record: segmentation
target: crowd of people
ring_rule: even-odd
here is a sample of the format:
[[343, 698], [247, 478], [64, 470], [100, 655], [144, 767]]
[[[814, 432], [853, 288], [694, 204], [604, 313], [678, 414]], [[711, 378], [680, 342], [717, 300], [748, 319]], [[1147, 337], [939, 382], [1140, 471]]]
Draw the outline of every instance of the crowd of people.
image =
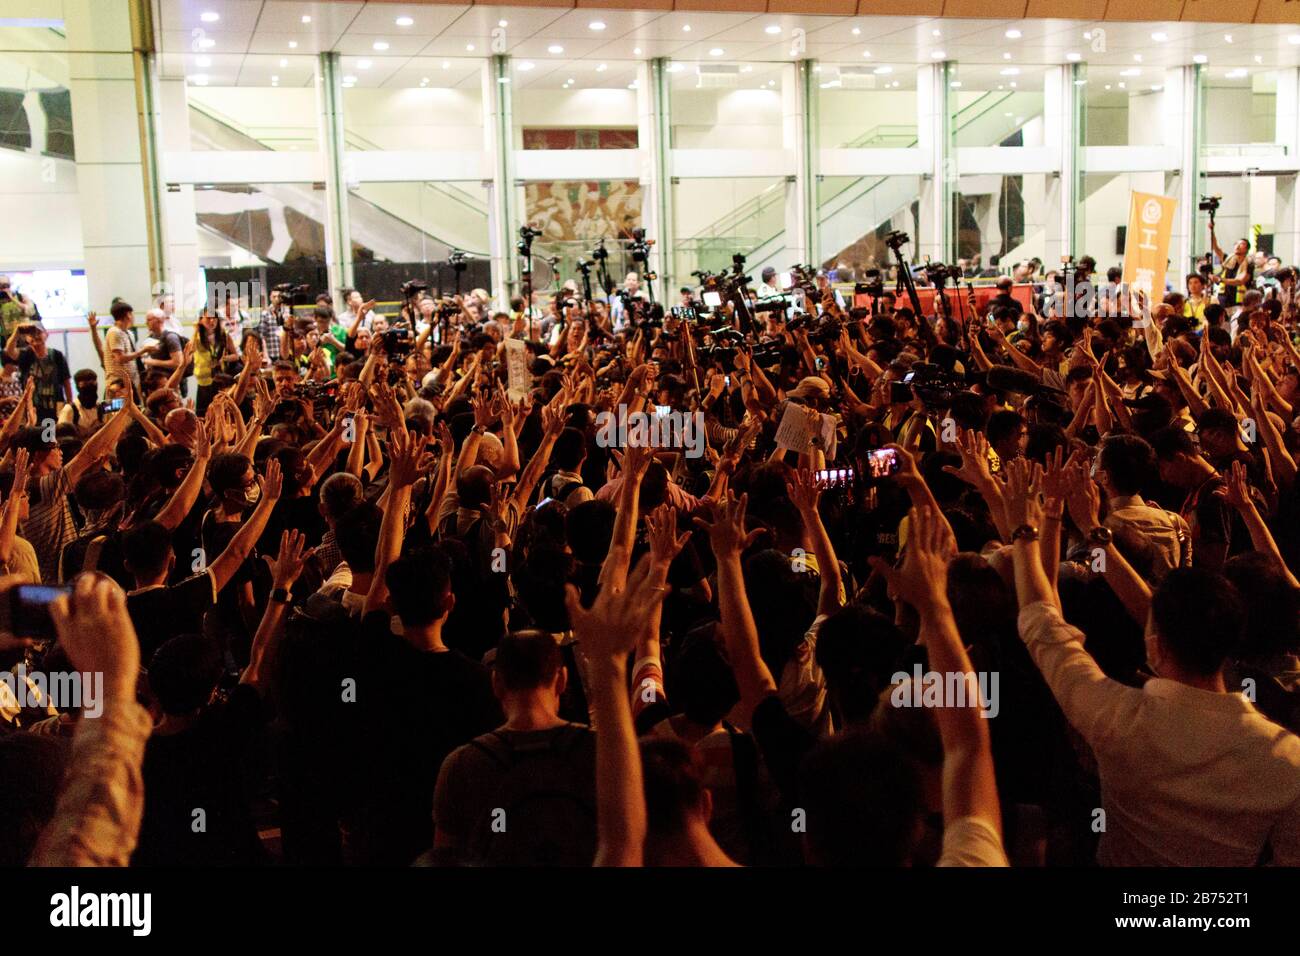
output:
[[[0, 635], [0, 662], [9, 675], [100, 674], [103, 706], [0, 692], [0, 859], [16, 864], [197, 865], [1247, 865], [1300, 863], [1300, 429], [1300, 307], [1295, 270], [1253, 260], [1239, 245], [1217, 272], [1189, 274], [1185, 289], [1135, 293], [1082, 256], [1072, 280], [1097, 284], [1096, 297], [1066, 295], [1056, 276], [1002, 276], [991, 299], [960, 287], [936, 317], [893, 288], [870, 297], [824, 273], [791, 290], [769, 269], [755, 289], [685, 289], [665, 310], [634, 274], [614, 293], [588, 302], [573, 283], [549, 299], [496, 309], [486, 291], [442, 299], [418, 291], [387, 316], [353, 289], [307, 306], [278, 291], [252, 316], [236, 301], [183, 324], [165, 299], [149, 308], [142, 342], [131, 303], [115, 301], [109, 326], [88, 317], [102, 368], [70, 371], [32, 316], [16, 314], [3, 347], [9, 393], [0, 400], [0, 604], [32, 584], [64, 586], [47, 599], [51, 632]], [[611, 415], [697, 422], [700, 451], [605, 428]]]

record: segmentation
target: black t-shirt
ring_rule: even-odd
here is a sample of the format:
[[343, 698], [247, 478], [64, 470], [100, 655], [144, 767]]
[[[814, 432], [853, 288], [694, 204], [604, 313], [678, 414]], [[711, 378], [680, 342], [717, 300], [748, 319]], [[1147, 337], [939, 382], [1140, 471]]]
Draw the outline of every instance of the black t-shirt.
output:
[[159, 646], [173, 636], [190, 633], [202, 633], [202, 617], [215, 604], [214, 582], [209, 571], [204, 571], [173, 585], [155, 587], [129, 594], [127, 598], [127, 609], [140, 641], [142, 661], [147, 668], [150, 659]]
[[432, 801], [436, 780], [444, 759], [453, 749], [501, 725], [505, 719], [492, 690], [488, 669], [457, 651], [434, 652], [419, 650], [391, 631], [387, 613], [374, 611], [363, 620], [361, 630], [370, 658], [367, 670], [373, 677], [358, 682], [358, 702], [367, 694], [370, 707], [379, 706], [371, 723], [374, 766], [365, 818], [367, 863], [406, 865], [432, 846]]
[[66, 358], [59, 350], [50, 348], [44, 357], [38, 358], [32, 348], [19, 352], [19, 366], [24, 385], [30, 377], [35, 380], [33, 400], [38, 420], [57, 417], [57, 403], [67, 398], [63, 386], [71, 377]]
[[246, 746], [264, 721], [260, 696], [252, 686], [243, 683], [232, 690], [227, 698], [203, 710], [193, 727], [174, 735], [152, 735], [146, 747], [143, 768], [145, 803], [139, 841], [131, 862], [135, 865], [235, 866], [262, 864], [264, 856], [249, 807], [243, 768]]

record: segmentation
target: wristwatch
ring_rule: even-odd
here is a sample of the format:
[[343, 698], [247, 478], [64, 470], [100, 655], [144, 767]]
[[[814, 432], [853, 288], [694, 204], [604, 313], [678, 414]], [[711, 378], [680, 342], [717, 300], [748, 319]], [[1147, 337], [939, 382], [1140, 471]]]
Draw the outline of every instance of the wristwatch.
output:
[[1091, 529], [1087, 535], [1087, 539], [1090, 544], [1104, 548], [1110, 544], [1113, 538], [1112, 530], [1107, 527], [1099, 525]]
[[1038, 540], [1040, 533], [1038, 527], [1030, 524], [1024, 524], [1013, 530], [1011, 534], [1011, 541], [1013, 543], [1019, 540], [1034, 541]]
[[290, 593], [287, 588], [280, 587], [276, 587], [269, 593], [269, 599], [274, 602], [286, 604], [290, 602]]

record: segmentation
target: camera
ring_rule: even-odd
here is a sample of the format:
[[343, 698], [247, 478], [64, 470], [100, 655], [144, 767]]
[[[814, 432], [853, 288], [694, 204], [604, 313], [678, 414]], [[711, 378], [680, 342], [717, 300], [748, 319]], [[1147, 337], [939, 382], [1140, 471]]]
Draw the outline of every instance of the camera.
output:
[[410, 279], [403, 283], [400, 290], [404, 298], [409, 299], [429, 289], [429, 285], [424, 281], [417, 279]]
[[920, 399], [928, 409], [933, 410], [949, 406], [957, 394], [966, 390], [965, 378], [945, 370], [941, 366], [931, 363], [918, 362], [913, 364], [901, 383], [908, 386], [913, 394]]
[[412, 352], [414, 345], [414, 336], [411, 329], [402, 326], [385, 330], [381, 337], [384, 351], [391, 359], [403, 360]]
[[463, 272], [468, 268], [469, 257], [464, 251], [458, 250], [453, 250], [449, 256], [448, 263], [455, 272]]
[[925, 267], [926, 275], [935, 287], [941, 289], [945, 286], [948, 280], [954, 278], [960, 278], [960, 273], [954, 268], [948, 266], [941, 262], [928, 262]]
[[527, 258], [531, 257], [531, 248], [533, 241], [542, 235], [541, 230], [533, 228], [529, 225], [525, 224], [520, 227], [519, 233], [520, 238], [517, 244], [517, 249], [519, 256]]
[[1223, 197], [1215, 195], [1216, 196], [1202, 196], [1198, 204], [1198, 209], [1205, 212], [1214, 213], [1218, 211]]
[[899, 253], [902, 247], [910, 242], [910, 237], [908, 234], [898, 230], [894, 230], [887, 234], [884, 238], [885, 245], [896, 253]]
[[692, 306], [673, 306], [670, 311], [671, 316], [676, 319], [688, 321], [697, 321], [699, 317], [696, 308]]

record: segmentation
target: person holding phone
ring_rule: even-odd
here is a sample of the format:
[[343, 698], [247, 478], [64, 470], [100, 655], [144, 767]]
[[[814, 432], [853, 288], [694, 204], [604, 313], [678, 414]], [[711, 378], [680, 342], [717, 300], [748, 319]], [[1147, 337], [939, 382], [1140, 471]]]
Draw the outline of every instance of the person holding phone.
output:
[[107, 420], [108, 410], [100, 405], [97, 373], [90, 369], [80, 369], [75, 375], [76, 396], [74, 401], [64, 405], [59, 414], [57, 421], [59, 425], [71, 425], [76, 429], [77, 437], [84, 440], [100, 429]]

